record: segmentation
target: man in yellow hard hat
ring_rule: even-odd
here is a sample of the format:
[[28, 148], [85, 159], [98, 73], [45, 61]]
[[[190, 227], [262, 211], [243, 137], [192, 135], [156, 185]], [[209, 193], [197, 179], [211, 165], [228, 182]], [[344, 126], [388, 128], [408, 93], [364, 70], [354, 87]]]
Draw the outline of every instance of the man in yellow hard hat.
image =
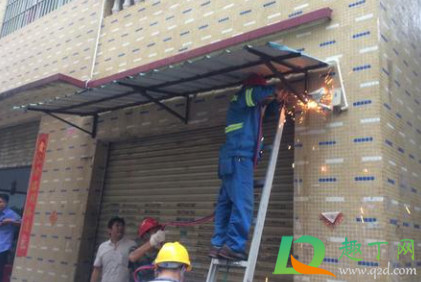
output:
[[178, 242], [172, 243], [166, 243], [160, 250], [154, 263], [156, 271], [156, 278], [149, 282], [183, 282], [184, 280], [185, 272], [191, 271], [192, 268], [191, 265], [188, 252], [186, 248]]

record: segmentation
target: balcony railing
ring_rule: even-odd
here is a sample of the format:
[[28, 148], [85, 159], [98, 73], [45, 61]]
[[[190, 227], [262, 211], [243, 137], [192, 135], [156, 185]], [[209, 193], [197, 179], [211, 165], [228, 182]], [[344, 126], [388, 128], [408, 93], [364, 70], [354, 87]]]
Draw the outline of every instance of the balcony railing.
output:
[[131, 6], [141, 2], [143, 2], [146, 0], [113, 0], [114, 2], [113, 6], [112, 7], [112, 14], [114, 14], [126, 9]]

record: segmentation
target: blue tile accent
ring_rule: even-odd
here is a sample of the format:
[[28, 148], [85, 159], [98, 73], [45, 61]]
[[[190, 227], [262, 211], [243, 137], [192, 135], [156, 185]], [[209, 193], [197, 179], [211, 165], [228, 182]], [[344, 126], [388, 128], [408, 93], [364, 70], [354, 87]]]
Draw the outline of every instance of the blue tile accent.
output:
[[398, 220], [396, 219], [390, 219], [390, 224], [394, 225], [398, 225]]
[[229, 20], [229, 17], [224, 17], [226, 18], [223, 18], [217, 21], [220, 23], [224, 22]]
[[389, 110], [393, 109], [391, 107], [388, 103], [384, 103], [383, 105], [385, 105], [383, 106]]
[[203, 25], [198, 28], [200, 30], [208, 28], [210, 26], [207, 24], [205, 25]]
[[376, 262], [372, 262], [360, 261], [359, 260], [358, 265], [372, 267], [377, 267], [380, 265]]
[[250, 9], [248, 10], [247, 10], [240, 12], [241, 17], [242, 16], [250, 13], [253, 11]]
[[333, 177], [329, 177], [331, 178], [319, 178], [319, 182], [322, 183], [333, 182], [337, 182], [337, 178]]
[[336, 145], [336, 141], [332, 140], [334, 141], [323, 141], [319, 142], [319, 146], [327, 146]]
[[373, 176], [358, 176], [357, 178], [356, 176], [354, 180], [357, 182], [359, 182], [374, 181], [375, 179], [375, 177]]
[[180, 36], [184, 36], [190, 33], [190, 31], [187, 31], [180, 33]]
[[323, 261], [323, 262], [337, 264], [339, 263], [339, 260], [338, 259], [325, 257]]
[[349, 7], [350, 8], [351, 8], [365, 4], [367, 2], [364, 0], [360, 0], [362, 1], [359, 1], [352, 3], [348, 5]]
[[167, 16], [166, 21], [167, 21], [172, 19], [176, 17], [173, 15], [168, 17]]
[[355, 39], [370, 35], [372, 33], [369, 31], [365, 31], [367, 32], [358, 33], [353, 35], [352, 38]]
[[371, 69], [371, 65], [369, 64], [365, 65], [359, 66], [358, 67], [354, 67], [353, 70], [355, 72], [363, 71], [364, 70]]
[[186, 14], [192, 11], [191, 7], [190, 9], [185, 10], [181, 13]]
[[356, 107], [367, 105], [372, 103], [372, 100], [364, 100], [360, 101], [357, 101], [353, 103], [353, 106]]
[[303, 14], [303, 11], [298, 11], [294, 13], [288, 15], [288, 18], [292, 18], [300, 15]]
[[387, 181], [389, 184], [395, 185], [395, 180], [388, 178]]
[[390, 73], [384, 68], [382, 68], [382, 71], [388, 76], [390, 76]]
[[405, 150], [403, 149], [404, 148], [398, 147], [398, 151], [401, 153], [405, 153]]
[[355, 138], [354, 141], [353, 139], [354, 143], [359, 143], [372, 142], [374, 140], [373, 137], [366, 137], [364, 138]]
[[410, 223], [404, 222], [403, 221], [403, 226], [406, 227], [410, 227]]
[[303, 144], [301, 143], [295, 143], [294, 146], [296, 148], [302, 148], [303, 146]]
[[212, 2], [210, 1], [208, 1], [201, 4], [202, 8], [203, 7], [208, 5]]
[[385, 142], [386, 144], [392, 147], [393, 147], [393, 142], [389, 140], [386, 139]]
[[[364, 222], [367, 223], [377, 222], [377, 218], [364, 218]], [[357, 217], [356, 220], [358, 222], [362, 222], [362, 221], [361, 217]]]
[[270, 1], [272, 2], [268, 2], [262, 5], [264, 6], [262, 7], [266, 8], [276, 3], [276, 1]]
[[330, 45], [336, 44], [336, 40], [330, 40], [332, 41], [328, 41], [320, 43], [320, 45], [318, 46], [323, 47]]
[[394, 80], [394, 83], [400, 88], [401, 87], [401, 83], [397, 80]]
[[411, 192], [417, 194], [417, 189], [413, 187], [411, 187]]

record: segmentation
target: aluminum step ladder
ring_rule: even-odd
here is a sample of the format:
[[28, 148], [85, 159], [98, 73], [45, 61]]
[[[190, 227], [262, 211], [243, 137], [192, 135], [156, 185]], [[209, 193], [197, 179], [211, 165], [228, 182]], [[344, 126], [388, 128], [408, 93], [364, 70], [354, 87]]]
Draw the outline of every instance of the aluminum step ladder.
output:
[[275, 138], [273, 142], [272, 150], [266, 175], [260, 202], [253, 236], [247, 261], [229, 261], [222, 259], [212, 259], [211, 262], [206, 282], [216, 282], [220, 266], [241, 268], [245, 268], [245, 272], [243, 282], [252, 282], [254, 275], [264, 226], [269, 203], [276, 167], [280, 147], [286, 118], [285, 115], [285, 109], [284, 106], [281, 110]]

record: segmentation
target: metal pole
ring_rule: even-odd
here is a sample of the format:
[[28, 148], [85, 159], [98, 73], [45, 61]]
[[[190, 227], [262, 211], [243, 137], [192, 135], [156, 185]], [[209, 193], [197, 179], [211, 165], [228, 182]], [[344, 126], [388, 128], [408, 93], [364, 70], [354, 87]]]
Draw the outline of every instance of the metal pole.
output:
[[280, 117], [276, 134], [275, 139], [273, 143], [273, 148], [269, 162], [269, 166], [266, 174], [265, 183], [262, 193], [255, 227], [248, 260], [248, 264], [245, 273], [243, 282], [253, 282], [253, 279], [261, 241], [262, 236], [267, 212], [274, 178], [278, 156], [282, 138], [285, 121], [285, 107], [283, 107], [280, 113]]

